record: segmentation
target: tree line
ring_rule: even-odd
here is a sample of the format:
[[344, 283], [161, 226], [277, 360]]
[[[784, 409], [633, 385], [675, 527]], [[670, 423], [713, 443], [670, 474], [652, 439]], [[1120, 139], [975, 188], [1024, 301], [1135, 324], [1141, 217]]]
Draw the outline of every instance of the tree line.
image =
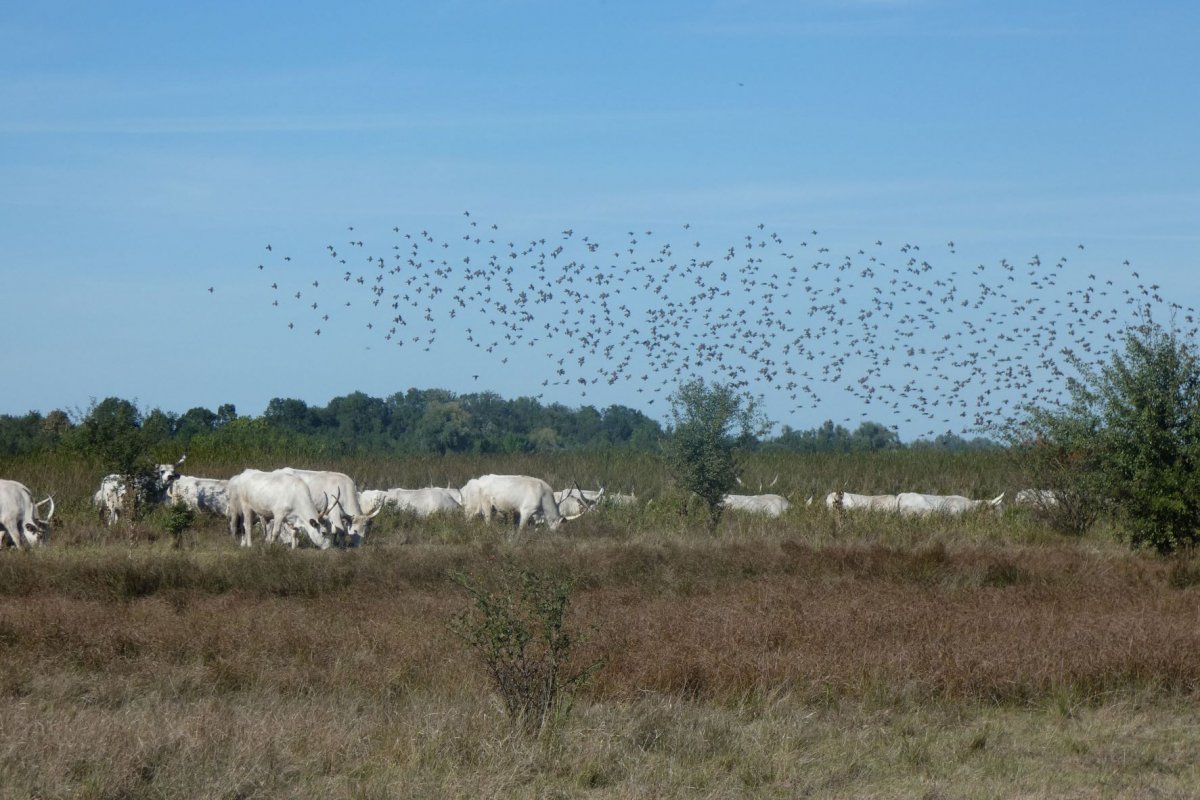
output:
[[[168, 447], [196, 452], [233, 448], [343, 456], [445, 453], [514, 453], [621, 448], [644, 452], [659, 450], [668, 434], [659, 422], [625, 405], [568, 407], [558, 403], [544, 404], [529, 396], [508, 400], [490, 392], [457, 395], [445, 389], [411, 389], [381, 399], [357, 392], [334, 398], [324, 407], [293, 398], [274, 398], [260, 416], [240, 415], [233, 404], [222, 404], [215, 410], [197, 406], [179, 414], [159, 409], [142, 410], [132, 401], [112, 396], [70, 413], [60, 409], [44, 414], [0, 415], [0, 457], [67, 451], [95, 457], [116, 469], [138, 450], [162, 451]], [[950, 434], [905, 445], [896, 432], [877, 422], [862, 422], [854, 431], [830, 421], [807, 431], [784, 426], [777, 436], [750, 437], [744, 444], [750, 449], [810, 453], [841, 453], [895, 450], [907, 447], [958, 450], [997, 447], [990, 439], [966, 439]]]

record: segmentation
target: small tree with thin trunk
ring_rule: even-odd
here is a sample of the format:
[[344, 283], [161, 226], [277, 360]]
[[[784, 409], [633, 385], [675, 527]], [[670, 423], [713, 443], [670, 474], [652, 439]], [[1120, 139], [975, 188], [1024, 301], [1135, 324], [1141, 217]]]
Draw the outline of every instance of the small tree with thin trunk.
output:
[[739, 449], [767, 432], [770, 426], [752, 398], [739, 392], [730, 384], [706, 385], [702, 378], [696, 378], [680, 386], [671, 397], [672, 428], [666, 444], [666, 456], [672, 475], [681, 487], [696, 494], [707, 505], [709, 528], [714, 530], [723, 512], [723, 499], [735, 486], [738, 471], [737, 454]]

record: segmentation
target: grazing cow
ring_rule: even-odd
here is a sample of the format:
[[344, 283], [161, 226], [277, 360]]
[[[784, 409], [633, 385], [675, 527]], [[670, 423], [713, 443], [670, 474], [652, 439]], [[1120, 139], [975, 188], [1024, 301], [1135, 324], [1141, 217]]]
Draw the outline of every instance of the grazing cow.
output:
[[550, 529], [556, 529], [564, 519], [555, 501], [553, 490], [544, 480], [528, 476], [488, 474], [468, 481], [461, 489], [464, 513], [468, 518], [481, 515], [489, 522], [494, 512], [516, 514], [518, 529], [522, 529], [535, 517], [544, 520]]
[[988, 508], [999, 511], [1005, 493], [989, 501], [974, 500], [958, 495], [943, 496], [912, 493], [902, 493], [897, 496], [898, 510], [905, 515], [926, 516], [937, 513], [955, 515], [963, 514], [969, 511]]
[[[35, 503], [31, 492], [25, 485], [13, 480], [0, 479], [0, 546], [6, 536], [18, 550], [22, 545], [22, 541], [31, 546], [42, 543], [49, 536], [50, 522], [55, 508], [52, 495], [41, 502]], [[49, 502], [49, 511], [45, 519], [38, 519], [37, 509]]]
[[358, 493], [358, 500], [360, 508], [366, 513], [370, 513], [383, 508], [386, 504], [388, 490], [363, 490]]
[[776, 518], [782, 516], [790, 506], [789, 501], [784, 497], [774, 494], [752, 495], [740, 495], [730, 494], [724, 496], [722, 502], [725, 507], [733, 511], [747, 512], [761, 514]]
[[270, 544], [282, 535], [282, 540], [294, 548], [297, 544], [295, 530], [303, 531], [314, 545], [326, 550], [332, 542], [324, 533], [327, 516], [334, 506], [333, 501], [326, 496], [322, 511], [318, 511], [313, 502], [308, 485], [297, 476], [278, 471], [270, 473], [249, 469], [229, 479], [227, 486], [229, 527], [231, 535], [244, 547], [251, 547], [251, 532], [255, 518], [261, 518], [266, 530], [265, 540]]
[[604, 489], [596, 490], [582, 490], [577, 485], [567, 490], [554, 492], [554, 498], [560, 513], [565, 519], [573, 519], [593, 509], [608, 498]]
[[[111, 474], [104, 477], [98, 490], [93, 496], [93, 504], [98, 510], [102, 518], [107, 517], [108, 525], [113, 525], [119, 520], [128, 495], [128, 481], [124, 475]], [[136, 483], [140, 493], [154, 503], [165, 498], [169, 488], [180, 476], [178, 469], [186, 459], [186, 453], [174, 464], [159, 464], [153, 478], [139, 478]]]
[[278, 471], [298, 477], [308, 486], [314, 504], [322, 502], [325, 497], [332, 498], [334, 508], [328, 516], [328, 525], [335, 542], [353, 547], [361, 544], [368, 534], [371, 519], [378, 514], [382, 506], [376, 508], [370, 513], [364, 513], [359, 505], [357, 485], [349, 476], [339, 472], [307, 470], [284, 467]]
[[1060, 493], [1054, 490], [1042, 489], [1023, 489], [1018, 491], [1014, 499], [1014, 505], [1045, 509], [1052, 508], [1058, 506], [1060, 502]]
[[228, 507], [227, 480], [204, 478], [183, 475], [179, 477], [168, 487], [167, 498], [170, 503], [182, 503], [195, 511], [206, 511], [221, 516], [226, 516]]
[[369, 512], [377, 513], [385, 505], [391, 505], [402, 511], [411, 511], [421, 517], [427, 517], [435, 513], [462, 510], [462, 506], [457, 497], [461, 497], [459, 490], [434, 487], [417, 489], [394, 488], [387, 490], [369, 490], [359, 493], [359, 503], [365, 514]]
[[635, 494], [631, 493], [625, 493], [615, 492], [610, 494], [606, 492], [604, 496], [604, 502], [614, 505], [621, 506], [630, 506], [637, 505], [638, 500]]
[[825, 500], [826, 507], [831, 510], [865, 510], [891, 512], [898, 511], [898, 502], [897, 495], [890, 494], [880, 495], [865, 495], [839, 491], [829, 493]]

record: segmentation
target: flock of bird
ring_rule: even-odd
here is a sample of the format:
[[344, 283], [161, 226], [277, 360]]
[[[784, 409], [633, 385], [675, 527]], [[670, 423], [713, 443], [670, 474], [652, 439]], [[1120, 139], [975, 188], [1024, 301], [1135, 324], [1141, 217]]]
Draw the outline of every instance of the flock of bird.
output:
[[317, 254], [294, 255], [267, 243], [257, 266], [284, 326], [317, 336], [334, 325], [352, 325], [389, 346], [435, 350], [453, 338], [523, 372], [545, 387], [569, 387], [573, 396], [586, 397], [588, 388], [602, 382], [627, 388], [629, 406], [650, 406], [685, 380], [698, 376], [729, 384], [749, 396], [787, 405], [803, 419], [815, 408], [862, 408], [861, 416], [911, 428], [929, 423], [929, 434], [974, 430], [1017, 418], [1026, 406], [1060, 403], [1064, 394], [1067, 353], [1093, 365], [1107, 362], [1126, 328], [1150, 316], [1167, 316], [1183, 332], [1195, 335], [1196, 311], [1167, 299], [1125, 261], [1121, 280], [1099, 279], [1061, 258], [958, 265], [954, 241], [922, 252], [920, 244], [875, 242], [847, 253], [832, 253], [815, 230], [788, 241], [763, 224], [718, 247], [706, 246], [689, 224], [670, 231], [631, 230], [620, 236], [591, 237], [569, 228], [544, 237], [518, 241], [464, 212], [459, 233], [446, 238], [394, 226], [382, 246], [369, 248], [353, 227]]

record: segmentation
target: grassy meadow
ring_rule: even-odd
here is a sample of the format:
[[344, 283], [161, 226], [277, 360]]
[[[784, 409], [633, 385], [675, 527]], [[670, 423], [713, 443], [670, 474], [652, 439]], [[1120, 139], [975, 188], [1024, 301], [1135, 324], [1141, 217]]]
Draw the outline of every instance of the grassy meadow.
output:
[[[1001, 454], [902, 453], [853, 456], [756, 456], [745, 465], [749, 492], [772, 482], [794, 505], [777, 521], [727, 514], [715, 534], [671, 491], [660, 461], [629, 454], [336, 460], [291, 465], [345, 470], [365, 488], [458, 484], [483, 472], [534, 474], [562, 488], [573, 482], [639, 494], [638, 508], [605, 508], [550, 532], [535, 529], [517, 538], [505, 525], [383, 512], [364, 547], [349, 552], [234, 547], [223, 519], [207, 517], [177, 540], [164, 532], [162, 511], [110, 529], [99, 524], [89, 502], [102, 474], [92, 466], [68, 460], [10, 461], [0, 471], [58, 502], [53, 540], [44, 549], [0, 552], [0, 797], [140, 798], [413, 797], [1196, 797], [1200, 791], [1200, 560], [1130, 553], [1107, 522], [1084, 537], [1063, 537], [1022, 510], [930, 521], [827, 513], [821, 501], [828, 490], [951, 492], [986, 498], [1023, 488], [1020, 472]], [[579, 663], [604, 662], [569, 710], [536, 740], [511, 727], [475, 656], [446, 627], [469, 601], [448, 576], [458, 570], [484, 579], [509, 565], [575, 578], [568, 624], [584, 635], [574, 655]], [[270, 468], [284, 461], [241, 453], [220, 463], [189, 458], [186, 473], [223, 478], [248, 466]]]

